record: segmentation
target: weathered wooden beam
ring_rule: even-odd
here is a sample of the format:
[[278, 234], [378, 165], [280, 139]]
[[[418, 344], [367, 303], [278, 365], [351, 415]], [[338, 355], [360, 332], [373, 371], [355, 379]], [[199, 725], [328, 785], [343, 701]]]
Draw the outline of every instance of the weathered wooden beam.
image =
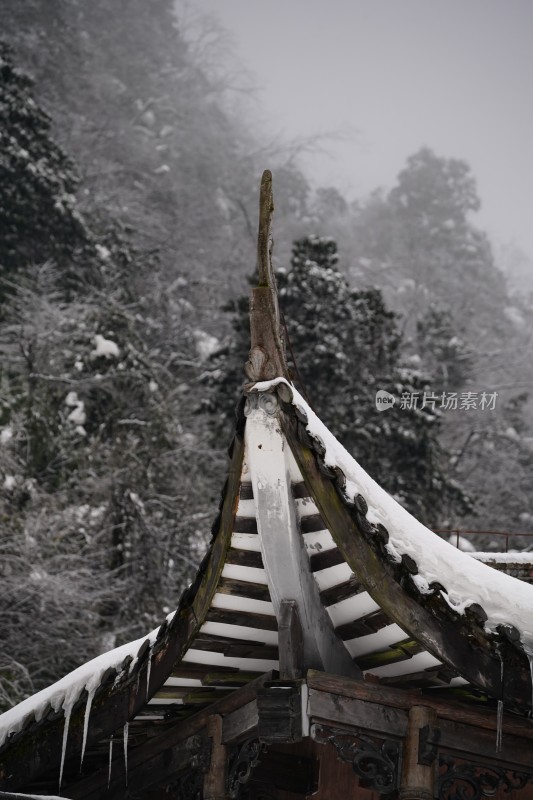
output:
[[339, 549], [336, 547], [313, 554], [310, 559], [311, 572], [317, 572], [330, 567], [339, 565], [343, 563], [345, 559]]
[[[275, 631], [278, 629], [278, 621], [274, 615], [263, 614], [254, 612], [240, 611], [231, 609], [211, 608], [206, 617], [207, 621], [222, 623], [250, 628], [262, 630]], [[245, 606], [245, 600], [242, 605]]]
[[388, 707], [384, 705], [347, 697], [342, 697], [342, 703], [339, 695], [321, 690], [310, 689], [308, 701], [308, 712], [312, 722], [321, 721], [338, 725], [357, 727], [379, 735], [400, 739], [404, 737], [407, 731], [407, 715], [406, 710]]
[[[481, 764], [525, 772], [529, 774], [533, 774], [533, 741], [522, 734], [517, 735], [509, 732], [516, 720], [506, 715], [503, 721], [501, 747], [499, 751], [496, 746], [497, 732], [457, 721], [438, 719], [437, 723], [438, 735], [436, 744], [442, 752], [450, 753], [461, 759], [465, 758]], [[523, 720], [524, 723], [529, 723], [529, 728], [533, 727], [529, 720]], [[433, 740], [429, 739], [428, 744]]]
[[204, 777], [203, 792], [204, 800], [230, 800], [226, 790], [227, 766], [227, 747], [222, 741], [223, 721], [221, 715], [211, 715], [208, 720], [207, 729], [208, 735], [211, 740], [211, 754], [209, 766]]
[[[439, 726], [442, 720], [448, 720], [456, 724], [465, 724], [482, 730], [491, 731], [495, 737], [497, 726], [496, 712], [472, 707], [450, 700], [438, 699], [428, 694], [424, 695], [419, 691], [407, 691], [365, 681], [346, 678], [311, 670], [307, 674], [307, 682], [310, 690], [329, 692], [343, 698], [339, 703], [344, 703], [344, 698], [353, 698], [400, 709], [408, 709], [412, 706], [423, 704], [435, 710], [439, 718]], [[504, 714], [503, 730], [504, 736], [508, 733], [519, 737], [523, 737], [533, 744], [533, 726], [530, 720], [513, 715]]]
[[358, 637], [374, 633], [391, 624], [391, 620], [385, 612], [379, 610], [366, 615], [354, 621], [337, 626], [335, 630], [336, 634], [346, 641]]
[[389, 664], [393, 664], [408, 660], [414, 655], [423, 652], [422, 646], [414, 640], [410, 640], [392, 645], [386, 649], [368, 655], [358, 656], [355, 660], [359, 667], [364, 671]]
[[353, 575], [349, 580], [320, 592], [320, 597], [322, 602], [326, 607], [359, 594], [365, 590], [362, 584]]
[[240, 488], [240, 500], [254, 500], [253, 494], [253, 490], [251, 482], [243, 481]]
[[303, 517], [300, 521], [300, 524], [302, 533], [306, 533], [317, 532], [326, 530], [326, 526], [320, 514], [314, 514]]
[[270, 593], [267, 585], [222, 577], [217, 587], [217, 592], [234, 596], [265, 601], [270, 603]]
[[222, 740], [226, 745], [249, 738], [252, 738], [256, 734], [259, 723], [259, 713], [256, 698], [223, 718], [223, 723]]
[[438, 760], [435, 752], [435, 758], [429, 763], [421, 763], [420, 756], [420, 732], [425, 727], [435, 727], [437, 718], [435, 710], [421, 705], [416, 705], [409, 708], [407, 734], [404, 741], [401, 780], [399, 796], [400, 800], [433, 800], [435, 795]]
[[280, 608], [279, 631], [279, 670], [281, 679], [293, 680], [303, 678], [305, 667], [304, 663], [303, 634], [297, 606], [295, 600], [282, 600]]
[[256, 551], [243, 550], [232, 548], [228, 550], [226, 557], [226, 563], [238, 565], [245, 567], [259, 568], [263, 568], [263, 563], [261, 553]]
[[233, 533], [242, 533], [257, 534], [257, 522], [255, 516], [251, 517], [237, 516], [234, 521], [233, 528]]

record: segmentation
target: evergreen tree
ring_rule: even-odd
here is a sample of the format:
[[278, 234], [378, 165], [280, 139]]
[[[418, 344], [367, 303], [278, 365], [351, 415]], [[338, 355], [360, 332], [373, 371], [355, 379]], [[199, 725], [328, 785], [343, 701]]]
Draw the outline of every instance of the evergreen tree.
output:
[[4, 280], [15, 270], [51, 259], [66, 265], [77, 251], [88, 244], [89, 235], [82, 218], [78, 211], [74, 193], [78, 184], [73, 163], [53, 140], [50, 133], [51, 120], [33, 98], [31, 80], [14, 67], [8, 48], [0, 42], [0, 216], [2, 231], [0, 242], [0, 273]]
[[[401, 337], [397, 329], [395, 315], [386, 308], [380, 290], [352, 290], [337, 268], [337, 250], [335, 241], [314, 236], [295, 242], [290, 270], [277, 272], [280, 302], [296, 363], [292, 364], [294, 379], [308, 395], [317, 413], [372, 476], [421, 519], [435, 525], [445, 513], [461, 514], [469, 502], [448, 475], [446, 455], [438, 442], [440, 413], [429, 403], [423, 408], [423, 395], [431, 392], [430, 377], [419, 370], [418, 365], [404, 362], [401, 356]], [[233, 307], [235, 337], [218, 356], [213, 376], [217, 387], [210, 406], [217, 415], [217, 427], [227, 418], [230, 392], [238, 383], [240, 370], [245, 361], [249, 335], [246, 297]], [[376, 407], [376, 394], [380, 389], [389, 392], [397, 399], [394, 407], [381, 414]], [[418, 402], [407, 401], [412, 395]]]
[[474, 356], [472, 349], [468, 347], [462, 336], [458, 335], [451, 310], [431, 306], [423, 317], [417, 323], [417, 346], [424, 363], [431, 371], [437, 383], [436, 387], [444, 391], [456, 391], [464, 386], [471, 373]]

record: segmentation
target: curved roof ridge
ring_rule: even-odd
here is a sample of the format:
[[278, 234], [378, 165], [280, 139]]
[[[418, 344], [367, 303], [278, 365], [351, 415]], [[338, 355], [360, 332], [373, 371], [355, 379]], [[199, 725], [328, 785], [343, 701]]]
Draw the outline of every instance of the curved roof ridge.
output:
[[500, 625], [510, 625], [518, 630], [524, 651], [533, 651], [533, 586], [496, 570], [454, 547], [417, 520], [377, 483], [348, 452], [319, 418], [292, 384], [281, 377], [254, 384], [253, 391], [263, 392], [285, 383], [291, 392], [291, 403], [306, 419], [306, 428], [311, 437], [320, 442], [324, 449], [322, 460], [326, 466], [343, 471], [346, 481], [343, 491], [346, 500], [352, 504], [356, 495], [362, 495], [368, 506], [366, 517], [368, 522], [385, 527], [389, 536], [386, 549], [393, 560], [399, 562], [406, 556], [416, 561], [418, 572], [411, 577], [421, 594], [430, 593], [432, 582], [443, 585], [443, 596], [453, 611], [462, 614], [469, 606], [478, 605], [486, 612], [485, 630], [494, 634]]

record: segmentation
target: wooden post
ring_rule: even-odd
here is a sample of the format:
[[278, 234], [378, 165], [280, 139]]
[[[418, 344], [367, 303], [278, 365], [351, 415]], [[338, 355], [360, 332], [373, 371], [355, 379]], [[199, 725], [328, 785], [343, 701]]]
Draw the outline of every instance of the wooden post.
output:
[[222, 744], [222, 730], [223, 720], [221, 715], [213, 715], [208, 718], [207, 729], [208, 735], [212, 740], [210, 764], [204, 779], [203, 792], [204, 800], [228, 800], [229, 797], [226, 790], [227, 766], [227, 747]]
[[401, 782], [399, 796], [400, 800], [432, 800], [435, 796], [438, 759], [436, 751], [432, 759], [424, 758], [422, 764], [420, 758], [420, 733], [424, 728], [436, 726], [436, 712], [429, 707], [416, 705], [411, 707], [409, 711], [408, 729], [404, 747]]
[[303, 634], [296, 601], [292, 600], [281, 600], [280, 615], [278, 627], [279, 641], [279, 670], [281, 679], [293, 680], [302, 678], [304, 673], [304, 655]]

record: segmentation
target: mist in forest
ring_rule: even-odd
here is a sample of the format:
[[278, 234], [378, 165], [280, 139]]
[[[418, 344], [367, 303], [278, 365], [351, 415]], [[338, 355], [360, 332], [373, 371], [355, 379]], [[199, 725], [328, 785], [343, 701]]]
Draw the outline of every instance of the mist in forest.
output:
[[[143, 635], [174, 608], [206, 549], [224, 478], [248, 346], [247, 293], [255, 265], [258, 189], [263, 168], [274, 174], [274, 258], [297, 384], [304, 388], [324, 421], [380, 483], [431, 528], [446, 531], [475, 531], [468, 539], [478, 549], [499, 549], [510, 533], [509, 546], [521, 550], [533, 545], [533, 504], [530, 492], [533, 464], [531, 252], [513, 203], [528, 190], [531, 164], [523, 145], [530, 120], [518, 81], [507, 91], [522, 57], [521, 81], [530, 75], [531, 55], [524, 52], [526, 4], [517, 2], [502, 23], [496, 3], [448, 12], [357, 16], [371, 4], [341, 4], [317, 43], [313, 15], [322, 20], [322, 5], [306, 4], [306, 18], [270, 3], [268, 19], [237, 0], [226, 0], [218, 19], [197, 13], [215, 4], [203, 0], [193, 7], [164, 0], [57, 0], [52, 6], [35, 0], [4, 0], [1, 39], [0, 129], [4, 137], [0, 169], [0, 488], [3, 645], [0, 660], [0, 706], [7, 707], [103, 650]], [[447, 135], [434, 135], [433, 101], [457, 94]], [[487, 134], [471, 141], [458, 134], [472, 116]], [[506, 203], [497, 204], [493, 187], [504, 170]], [[378, 410], [379, 391], [396, 397], [393, 409]], [[436, 58], [446, 48], [450, 80]], [[417, 76], [417, 95], [399, 93]], [[496, 159], [493, 136], [509, 161]]]

